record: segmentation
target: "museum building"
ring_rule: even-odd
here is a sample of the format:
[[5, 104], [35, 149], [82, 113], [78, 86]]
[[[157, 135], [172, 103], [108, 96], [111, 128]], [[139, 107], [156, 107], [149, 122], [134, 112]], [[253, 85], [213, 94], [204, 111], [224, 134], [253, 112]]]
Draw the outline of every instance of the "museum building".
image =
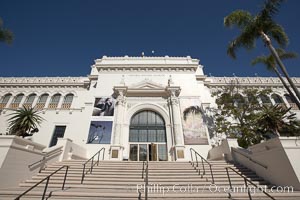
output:
[[[90, 156], [103, 147], [106, 148], [104, 160], [156, 161], [171, 161], [190, 160], [190, 154], [189, 150], [191, 147], [205, 156], [211, 148], [213, 142], [209, 127], [201, 113], [191, 111], [199, 108], [203, 113], [216, 106], [214, 98], [211, 94], [215, 91], [224, 88], [234, 82], [245, 88], [272, 89], [272, 94], [260, 99], [262, 103], [279, 104], [289, 107], [300, 117], [299, 110], [286, 91], [278, 78], [270, 77], [208, 77], [203, 72], [203, 68], [198, 59], [194, 59], [189, 56], [185, 57], [143, 57], [110, 57], [104, 56], [100, 59], [96, 59], [95, 64], [91, 66], [91, 73], [84, 77], [0, 77], [0, 135], [9, 135], [8, 122], [9, 114], [15, 109], [22, 107], [34, 107], [40, 110], [40, 115], [45, 119], [39, 127], [39, 132], [35, 133], [30, 139], [34, 142], [50, 147], [57, 145], [59, 138], [64, 138], [85, 149]], [[300, 78], [292, 78], [296, 85], [300, 87]]]

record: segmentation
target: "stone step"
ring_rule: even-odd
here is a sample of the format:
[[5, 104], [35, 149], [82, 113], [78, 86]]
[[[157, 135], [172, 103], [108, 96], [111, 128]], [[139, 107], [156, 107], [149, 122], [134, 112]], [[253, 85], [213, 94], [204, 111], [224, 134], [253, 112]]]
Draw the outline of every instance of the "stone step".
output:
[[[203, 179], [203, 178], [207, 178], [211, 179], [211, 176], [206, 175], [201, 178], [202, 177], [198, 175], [188, 176], [154, 176], [148, 175], [149, 180], [153, 181], [164, 180], [168, 181], [173, 180], [181, 181], [186, 180], [190, 180], [194, 181]], [[143, 177], [139, 176], [133, 176], [135, 177], [125, 176], [122, 177], [118, 176], [113, 176], [115, 177], [109, 176], [105, 177], [97, 175], [92, 174], [91, 176], [90, 174], [85, 176], [84, 180], [92, 180], [105, 181], [109, 180], [114, 181], [124, 181], [128, 180], [133, 181], [139, 181]], [[220, 177], [218, 176], [214, 176], [214, 180], [217, 181], [227, 181], [229, 177], [225, 176]], [[67, 176], [67, 180], [81, 180], [81, 176]], [[51, 180], [63, 180], [64, 176], [55, 175], [51, 177]], [[232, 181], [236, 181], [243, 180], [240, 176], [236, 175], [238, 176], [231, 176], [230, 179]], [[256, 176], [254, 177], [248, 177], [250, 180], [255, 181], [262, 181], [263, 179]], [[34, 176], [33, 175], [32, 180], [41, 180], [47, 176]]]
[[[135, 174], [98, 174], [92, 173], [94, 174], [86, 174], [86, 177], [105, 178], [110, 178], [108, 177], [115, 178], [142, 178], [141, 173]], [[192, 173], [186, 174], [188, 173], [176, 174], [163, 174], [149, 173], [148, 177], [158, 177], [163, 179], [168, 178], [170, 178], [170, 176], [177, 178], [189, 178], [198, 177], [201, 176], [196, 173]], [[227, 174], [214, 174], [214, 178], [227, 178]], [[79, 175], [79, 173], [77, 174], [68, 174], [67, 178], [72, 177], [77, 177], [81, 178], [82, 176], [81, 172]], [[230, 178], [237, 178], [235, 177], [242, 178], [237, 174], [230, 174]], [[37, 174], [37, 175], [33, 177], [41, 177], [43, 178], [47, 176], [47, 174]], [[253, 174], [246, 176], [249, 178], [258, 178], [258, 176], [254, 174]], [[64, 174], [55, 174], [51, 177], [63, 177]], [[207, 174], [203, 176], [210, 176], [210, 174]]]
[[[137, 199], [139, 194], [135, 192], [117, 193], [97, 191], [73, 191], [52, 191], [50, 199], [90, 199]], [[228, 199], [228, 193], [215, 193], [209, 192], [193, 193], [181, 192], [179, 191], [175, 193], [149, 193], [148, 195], [149, 199], [195, 199]], [[275, 193], [271, 195], [273, 195], [277, 200], [282, 199], [294, 200], [299, 199], [300, 195], [299, 193], [292, 193], [294, 194], [286, 193], [283, 194], [279, 193]], [[233, 199], [248, 199], [248, 193], [236, 193], [232, 195]], [[261, 193], [252, 194], [253, 199], [270, 199]], [[29, 196], [33, 199], [39, 196], [39, 191], [33, 192]], [[142, 192], [142, 198], [145, 196]], [[46, 193], [49, 195], [49, 192]], [[8, 196], [6, 193], [6, 197]], [[12, 197], [13, 195], [9, 195]]]
[[[153, 184], [174, 185], [179, 184], [184, 185], [193, 184], [200, 185], [204, 185], [211, 184], [210, 179], [202, 178], [204, 179], [194, 180], [164, 180], [160, 180], [162, 179], [156, 180], [149, 180], [149, 184]], [[112, 186], [119, 185], [123, 185], [140, 184], [144, 184], [144, 180], [143, 179], [137, 180], [132, 180], [116, 181], [107, 180], [103, 181], [93, 180], [88, 180], [84, 179], [84, 184], [95, 185], [114, 185]], [[36, 180], [28, 180], [20, 184], [20, 186], [29, 186], [33, 185], [39, 181]], [[69, 185], [70, 187], [74, 184], [79, 184], [81, 180], [66, 180], [66, 185]], [[214, 184], [221, 185], [229, 185], [228, 181], [227, 180], [221, 181], [216, 180]], [[51, 180], [49, 184], [53, 185], [56, 184], [62, 185], [63, 180], [57, 180], [53, 179], [55, 180]], [[244, 185], [244, 181], [242, 180], [231, 181], [233, 185]], [[261, 185], [268, 185], [268, 183], [264, 181], [253, 181], [254, 184]], [[45, 183], [40, 183], [43, 184]]]

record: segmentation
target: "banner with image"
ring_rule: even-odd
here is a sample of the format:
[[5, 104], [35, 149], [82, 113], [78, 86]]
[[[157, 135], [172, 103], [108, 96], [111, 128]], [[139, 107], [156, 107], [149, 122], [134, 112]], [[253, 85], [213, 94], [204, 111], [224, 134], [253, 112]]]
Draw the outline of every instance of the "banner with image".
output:
[[112, 116], [114, 115], [115, 99], [112, 97], [101, 97], [99, 98], [95, 98], [94, 107], [93, 111], [92, 116]]
[[184, 137], [184, 141], [186, 145], [207, 145], [208, 143], [207, 133], [207, 129], [206, 125], [203, 120], [203, 117], [201, 109], [201, 104], [199, 99], [186, 98], [182, 98], [181, 100], [180, 98], [180, 104], [182, 120], [183, 131]]
[[88, 144], [109, 144], [111, 143], [112, 127], [112, 121], [91, 121], [90, 126], [89, 133], [87, 141]]

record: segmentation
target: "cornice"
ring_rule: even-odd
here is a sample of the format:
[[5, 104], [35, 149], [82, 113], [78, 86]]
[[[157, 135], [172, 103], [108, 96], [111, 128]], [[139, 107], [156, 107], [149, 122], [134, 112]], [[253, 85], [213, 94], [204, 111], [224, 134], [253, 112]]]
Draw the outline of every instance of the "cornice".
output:
[[100, 59], [97, 59], [92, 67], [97, 69], [99, 71], [128, 71], [129, 70], [136, 71], [134, 70], [141, 71], [149, 70], [154, 71], [174, 71], [179, 70], [177, 71], [185, 70], [189, 71], [190, 70], [195, 71], [199, 66], [199, 59], [193, 59], [189, 56], [185, 57], [171, 57], [167, 56], [163, 57], [150, 57], [146, 56], [140, 57], [131, 57], [127, 56], [121, 57], [110, 57], [104, 56]]
[[[278, 86], [283, 86], [282, 83], [279, 78], [275, 77], [207, 77], [204, 82], [205, 85], [209, 87], [220, 86], [225, 86], [231, 84], [237, 84], [241, 86], [273, 86], [271, 87]], [[300, 86], [300, 78], [296, 77], [292, 77], [293, 82], [298, 86]]]
[[84, 87], [89, 79], [86, 77], [0, 77], [0, 86], [77, 86]]

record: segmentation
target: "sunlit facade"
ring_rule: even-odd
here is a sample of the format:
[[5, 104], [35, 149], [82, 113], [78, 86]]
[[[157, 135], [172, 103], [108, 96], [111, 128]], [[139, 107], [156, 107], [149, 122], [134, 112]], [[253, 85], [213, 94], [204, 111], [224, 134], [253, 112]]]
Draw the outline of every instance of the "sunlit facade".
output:
[[[215, 106], [215, 99], [211, 96], [212, 92], [221, 89], [234, 82], [245, 88], [256, 88], [261, 89], [270, 88], [274, 91], [268, 96], [261, 96], [260, 101], [266, 104], [280, 104], [290, 108], [299, 115], [299, 110], [283, 87], [279, 79], [271, 77], [207, 77], [203, 72], [203, 67], [198, 60], [190, 57], [108, 57], [104, 56], [100, 59], [96, 59], [89, 76], [83, 77], [5, 77], [0, 78], [0, 132], [3, 136], [9, 133], [7, 120], [12, 109], [23, 107], [34, 107], [40, 111], [40, 115], [45, 119], [39, 128], [39, 132], [32, 135], [31, 140], [48, 147], [55, 146], [59, 137], [68, 138], [77, 144], [88, 150], [90, 155], [103, 147], [107, 148], [105, 159], [109, 160], [154, 161], [190, 160], [190, 155], [188, 150], [192, 147], [205, 156], [211, 147], [211, 141], [212, 135], [202, 114], [193, 110], [197, 109], [206, 112], [207, 108]], [[296, 85], [300, 87], [300, 78], [293, 78]]]

